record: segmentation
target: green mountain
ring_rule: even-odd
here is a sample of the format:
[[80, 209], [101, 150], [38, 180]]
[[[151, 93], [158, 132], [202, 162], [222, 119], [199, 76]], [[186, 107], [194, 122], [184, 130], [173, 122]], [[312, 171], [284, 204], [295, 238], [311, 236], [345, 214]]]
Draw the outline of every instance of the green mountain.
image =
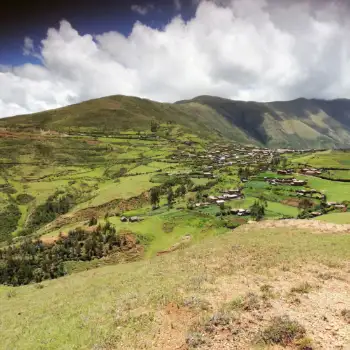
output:
[[273, 147], [309, 148], [346, 147], [350, 145], [350, 100], [343, 99], [335, 100], [298, 99], [291, 101], [262, 103], [237, 101], [211, 96], [200, 96], [190, 100], [180, 101], [173, 104], [157, 102], [145, 99], [118, 95], [88, 101], [58, 109], [27, 115], [5, 118], [0, 121], [0, 127], [23, 129], [37, 128], [64, 131], [72, 130], [114, 132], [129, 130], [149, 130], [152, 119], [162, 123], [180, 127], [189, 132], [205, 136], [222, 137], [244, 143], [258, 144]]
[[319, 148], [326, 147], [346, 147], [350, 145], [350, 100], [342, 99], [335, 100], [297, 99], [292, 101], [263, 103], [236, 101], [210, 96], [200, 96], [188, 101], [180, 101], [179, 104], [199, 103], [208, 107], [214, 110], [232, 125], [240, 130], [249, 138], [269, 147]]

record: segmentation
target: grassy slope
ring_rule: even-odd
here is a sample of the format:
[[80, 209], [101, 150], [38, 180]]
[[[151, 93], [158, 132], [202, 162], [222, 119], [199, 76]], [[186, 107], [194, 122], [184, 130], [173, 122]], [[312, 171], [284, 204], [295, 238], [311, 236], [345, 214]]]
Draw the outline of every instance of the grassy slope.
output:
[[[195, 246], [163, 257], [155, 258], [146, 263], [142, 261], [128, 264], [100, 268], [43, 283], [44, 289], [37, 289], [32, 285], [16, 288], [0, 287], [1, 322], [0, 327], [2, 338], [0, 349], [80, 349], [103, 348], [125, 349], [154, 348], [154, 338], [158, 332], [161, 311], [169, 302], [182, 303], [185, 297], [196, 295], [205, 298], [220, 281], [234, 279], [234, 275], [241, 271], [246, 275], [253, 272], [271, 278], [270, 273], [282, 265], [286, 269], [297, 269], [308, 263], [322, 263], [334, 266], [350, 258], [350, 241], [346, 235], [321, 234], [312, 234], [289, 228], [263, 230], [254, 228], [243, 233], [238, 230], [214, 239], [209, 239]], [[227, 291], [229, 297], [234, 298], [241, 292], [235, 288]]]
[[181, 105], [161, 103], [139, 98], [122, 96], [118, 95], [89, 101], [58, 109], [29, 115], [13, 117], [0, 120], [0, 126], [9, 127], [34, 127], [48, 129], [65, 131], [74, 130], [91, 131], [116, 132], [124, 130], [148, 130], [152, 119], [155, 119], [162, 123], [172, 122], [184, 127], [188, 130], [192, 130], [197, 133], [203, 133], [207, 135], [222, 136], [230, 138], [235, 138], [239, 141], [248, 142], [246, 134], [236, 128], [232, 128], [228, 122], [209, 107], [196, 103], [192, 103], [185, 105]]
[[298, 164], [306, 164], [312, 167], [321, 168], [339, 168], [350, 169], [350, 161], [349, 156], [347, 152], [326, 150], [328, 151], [317, 152], [310, 154], [294, 157], [293, 156], [292, 162]]
[[330, 213], [326, 215], [322, 215], [322, 216], [316, 218], [316, 220], [324, 221], [326, 222], [340, 224], [350, 224], [350, 212], [346, 212], [342, 213]]
[[349, 200], [350, 196], [350, 183], [345, 183], [332, 181], [318, 178], [309, 176], [297, 176], [298, 179], [305, 179], [308, 181], [308, 185], [312, 188], [322, 192], [327, 195], [327, 200], [330, 201], [343, 202], [341, 201]]

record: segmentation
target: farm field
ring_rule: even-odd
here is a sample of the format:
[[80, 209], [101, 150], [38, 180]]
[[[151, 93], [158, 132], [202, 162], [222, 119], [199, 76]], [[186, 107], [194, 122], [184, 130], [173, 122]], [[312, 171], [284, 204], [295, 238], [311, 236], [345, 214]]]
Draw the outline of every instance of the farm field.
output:
[[297, 156], [292, 158], [292, 162], [300, 164], [306, 164], [311, 167], [320, 168], [339, 168], [350, 169], [350, 162], [349, 155], [347, 152], [332, 150], [326, 150], [328, 151], [317, 152], [306, 155]]
[[325, 215], [323, 215], [315, 219], [318, 220], [332, 223], [339, 224], [350, 224], [350, 212], [341, 212], [339, 213], [332, 213]]
[[334, 201], [339, 202], [346, 201], [350, 199], [350, 183], [337, 182], [310, 176], [297, 176], [298, 179], [303, 179], [308, 180], [308, 184], [310, 187], [322, 192], [322, 193], [326, 194], [328, 201]]

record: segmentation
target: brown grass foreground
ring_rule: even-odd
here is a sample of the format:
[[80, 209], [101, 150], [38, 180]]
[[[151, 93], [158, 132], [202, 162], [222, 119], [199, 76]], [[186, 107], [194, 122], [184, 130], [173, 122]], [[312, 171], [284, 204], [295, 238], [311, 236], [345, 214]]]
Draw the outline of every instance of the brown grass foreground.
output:
[[282, 347], [301, 349], [348, 349], [350, 345], [350, 326], [344, 311], [350, 308], [350, 267], [348, 263], [350, 256], [350, 236], [346, 234], [321, 233], [316, 235], [297, 227], [271, 227], [255, 224], [246, 226], [216, 238], [208, 239], [197, 245], [149, 260], [95, 269], [44, 283], [40, 286], [32, 285], [16, 288], [0, 287], [0, 317], [1, 349], [187, 349], [191, 348], [208, 349], [278, 349]]

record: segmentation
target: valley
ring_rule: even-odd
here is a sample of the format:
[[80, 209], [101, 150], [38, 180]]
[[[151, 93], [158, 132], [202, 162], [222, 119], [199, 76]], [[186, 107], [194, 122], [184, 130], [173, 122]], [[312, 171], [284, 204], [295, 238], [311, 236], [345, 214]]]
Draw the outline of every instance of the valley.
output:
[[[210, 349], [255, 349], [273, 346], [301, 349], [345, 349], [350, 343], [348, 314], [349, 306], [350, 151], [337, 143], [328, 135], [326, 143], [309, 142], [307, 137], [286, 148], [287, 139], [267, 142], [254, 132], [250, 133], [227, 117], [233, 102], [217, 104], [218, 100], [206, 97], [169, 105], [134, 98], [110, 97], [52, 111], [0, 120], [0, 288], [2, 348], [83, 349]], [[271, 334], [274, 320], [290, 326], [289, 316], [301, 323], [293, 324], [300, 332], [278, 342]], [[333, 287], [336, 293], [324, 306], [321, 302]]]

